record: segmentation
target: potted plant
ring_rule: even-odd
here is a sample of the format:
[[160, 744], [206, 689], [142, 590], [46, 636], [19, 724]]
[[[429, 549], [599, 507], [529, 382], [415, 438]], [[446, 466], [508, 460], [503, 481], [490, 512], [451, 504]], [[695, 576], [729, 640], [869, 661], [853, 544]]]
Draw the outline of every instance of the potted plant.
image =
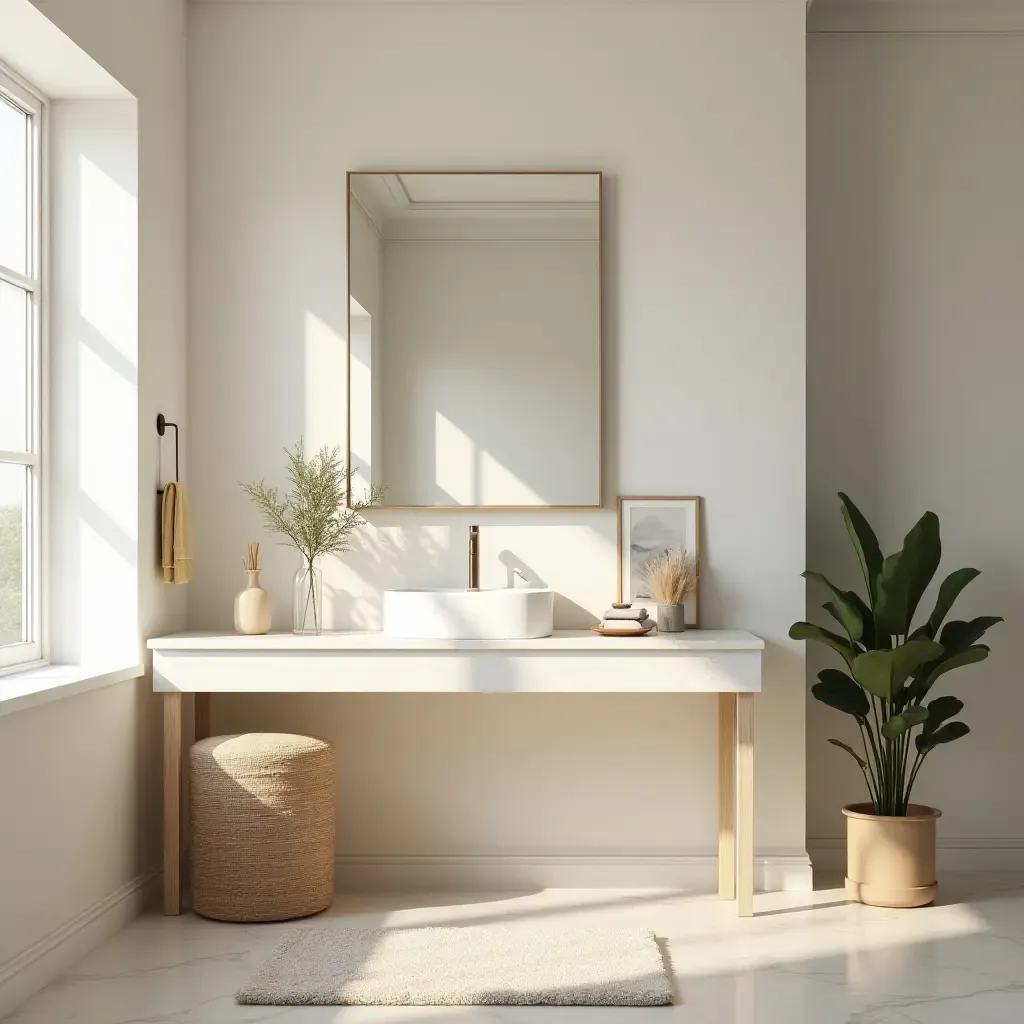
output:
[[864, 575], [866, 597], [840, 589], [819, 573], [805, 572], [804, 577], [822, 585], [830, 598], [822, 607], [841, 625], [841, 634], [808, 622], [795, 623], [789, 637], [822, 643], [842, 657], [846, 669], [826, 668], [811, 689], [815, 699], [854, 718], [859, 729], [862, 753], [836, 738], [828, 741], [847, 752], [859, 764], [870, 800], [843, 808], [847, 821], [847, 891], [858, 901], [876, 906], [906, 907], [927, 905], [935, 898], [935, 829], [940, 810], [911, 803], [911, 792], [923, 765], [936, 748], [969, 734], [969, 726], [956, 719], [964, 704], [953, 695], [931, 696], [934, 685], [951, 670], [984, 661], [990, 649], [978, 641], [1001, 617], [945, 621], [958, 595], [980, 572], [972, 567], [955, 570], [942, 581], [930, 616], [915, 627], [913, 621], [919, 602], [938, 568], [941, 554], [938, 517], [927, 511], [906, 536], [902, 549], [884, 559], [872, 528], [851, 500], [840, 492], [841, 513]]
[[685, 547], [674, 547], [666, 550], [648, 560], [642, 567], [641, 574], [648, 591], [657, 603], [657, 624], [659, 632], [685, 632], [685, 602], [696, 590], [698, 575], [696, 560]]
[[288, 461], [288, 473], [293, 489], [283, 500], [279, 500], [277, 488], [268, 485], [262, 480], [241, 485], [263, 516], [267, 528], [272, 532], [284, 535], [289, 543], [297, 549], [303, 560], [293, 579], [293, 633], [320, 635], [323, 626], [322, 571], [318, 563], [321, 556], [349, 551], [349, 535], [366, 522], [359, 513], [380, 501], [384, 488], [372, 488], [362, 501], [346, 506], [346, 490], [351, 472], [340, 459], [339, 449], [324, 446], [314, 457], [306, 458], [301, 439], [293, 451], [285, 450]]

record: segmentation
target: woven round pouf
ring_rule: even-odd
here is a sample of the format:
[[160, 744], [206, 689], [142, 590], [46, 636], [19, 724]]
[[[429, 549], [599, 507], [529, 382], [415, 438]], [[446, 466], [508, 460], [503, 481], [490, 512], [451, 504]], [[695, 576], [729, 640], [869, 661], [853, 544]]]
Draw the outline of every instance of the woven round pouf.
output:
[[233, 922], [268, 922], [308, 916], [330, 907], [334, 893], [335, 765], [332, 746], [325, 741], [293, 734], [255, 733], [207, 738], [193, 745], [190, 751], [192, 852], [191, 871], [194, 910], [204, 917]]

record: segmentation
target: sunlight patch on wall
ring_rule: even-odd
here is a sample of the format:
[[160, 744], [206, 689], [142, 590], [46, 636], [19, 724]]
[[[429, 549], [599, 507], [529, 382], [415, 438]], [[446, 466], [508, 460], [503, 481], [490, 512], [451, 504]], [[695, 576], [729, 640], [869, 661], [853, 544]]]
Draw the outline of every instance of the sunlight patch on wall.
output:
[[80, 184], [79, 289], [81, 314], [116, 351], [136, 366], [138, 335], [137, 199], [85, 156], [81, 156], [79, 163]]
[[131, 652], [137, 644], [138, 628], [137, 571], [138, 550], [137, 421], [136, 385], [112, 367], [84, 341], [79, 349], [79, 512], [80, 575], [79, 582], [80, 659], [106, 661], [115, 652]]

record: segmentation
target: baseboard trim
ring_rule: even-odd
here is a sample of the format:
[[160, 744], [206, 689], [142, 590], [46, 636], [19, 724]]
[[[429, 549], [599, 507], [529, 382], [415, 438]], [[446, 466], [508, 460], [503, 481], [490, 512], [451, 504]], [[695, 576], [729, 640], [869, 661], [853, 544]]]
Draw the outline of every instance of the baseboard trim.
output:
[[[549, 888], [573, 888], [678, 889], [697, 892], [714, 892], [717, 885], [717, 859], [714, 854], [654, 855], [345, 855], [336, 856], [336, 884], [339, 890], [364, 892], [433, 890], [445, 892], [520, 891]], [[795, 853], [758, 854], [755, 858], [755, 887], [761, 891], [809, 891], [814, 887], [810, 858], [802, 851]]]
[[[939, 836], [937, 843], [937, 870], [942, 871], [974, 871], [978, 872], [1011, 871], [1024, 869], [1024, 838], [960, 838]], [[846, 839], [839, 837], [808, 839], [808, 848], [815, 871], [830, 873], [843, 873], [846, 866]]]
[[158, 867], [138, 876], [83, 911], [11, 959], [0, 965], [0, 1020], [4, 1018], [38, 991], [62, 974], [101, 942], [121, 929], [141, 912], [148, 893], [160, 875]]

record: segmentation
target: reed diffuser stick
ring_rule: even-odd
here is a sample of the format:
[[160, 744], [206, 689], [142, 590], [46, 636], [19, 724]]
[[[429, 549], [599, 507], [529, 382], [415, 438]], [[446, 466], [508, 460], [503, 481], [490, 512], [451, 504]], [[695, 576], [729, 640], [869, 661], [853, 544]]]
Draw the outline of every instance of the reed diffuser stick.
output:
[[243, 567], [247, 572], [260, 571], [262, 567], [261, 555], [259, 542], [251, 541], [248, 545], [246, 555], [243, 560]]

